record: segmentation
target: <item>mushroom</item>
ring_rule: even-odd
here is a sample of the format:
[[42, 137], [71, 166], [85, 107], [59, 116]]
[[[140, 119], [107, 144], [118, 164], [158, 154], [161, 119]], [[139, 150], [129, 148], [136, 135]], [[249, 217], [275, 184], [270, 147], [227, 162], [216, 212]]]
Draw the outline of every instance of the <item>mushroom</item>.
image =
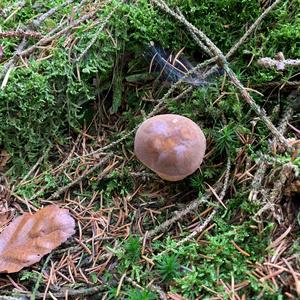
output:
[[185, 117], [174, 114], [163, 114], [148, 119], [141, 124], [136, 133], [134, 144], [134, 150], [135, 154], [140, 161], [163, 179], [170, 181], [176, 181], [181, 180], [194, 172], [199, 168], [204, 156], [206, 148], [206, 140], [202, 131], [196, 123]]

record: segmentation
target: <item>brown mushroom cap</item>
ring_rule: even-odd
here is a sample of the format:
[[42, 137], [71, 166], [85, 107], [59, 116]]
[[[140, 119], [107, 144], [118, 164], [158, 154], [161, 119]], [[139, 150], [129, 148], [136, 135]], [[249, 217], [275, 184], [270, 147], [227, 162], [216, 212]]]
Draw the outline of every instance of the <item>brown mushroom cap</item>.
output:
[[196, 123], [185, 117], [173, 114], [164, 114], [150, 118], [143, 122], [136, 132], [134, 144], [134, 151], [138, 159], [145, 165], [156, 173], [162, 178], [169, 181], [177, 181], [182, 179], [193, 173], [199, 168], [204, 156], [206, 148], [206, 140], [202, 131]]

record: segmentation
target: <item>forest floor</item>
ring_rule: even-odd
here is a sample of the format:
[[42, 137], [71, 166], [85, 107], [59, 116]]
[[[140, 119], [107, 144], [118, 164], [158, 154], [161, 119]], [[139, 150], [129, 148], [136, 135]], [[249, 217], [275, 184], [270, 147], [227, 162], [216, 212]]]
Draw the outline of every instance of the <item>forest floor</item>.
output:
[[[139, 300], [162, 299], [182, 300], [187, 299], [300, 299], [300, 293], [300, 202], [300, 72], [300, 0], [248, 1], [226, 0], [218, 1], [174, 0], [106, 1], [102, 0], [64, 1], [18, 1], [2, 0], [0, 6], [0, 233], [16, 217], [26, 212], [34, 213], [46, 205], [55, 204], [68, 210], [75, 221], [75, 234], [38, 262], [17, 272], [0, 275], [0, 299], [124, 299]], [[206, 154], [200, 170], [181, 181], [169, 182], [163, 180], [136, 159], [133, 149], [134, 133], [144, 119], [163, 113], [174, 113], [189, 117], [202, 128], [207, 140]], [[154, 49], [158, 54], [169, 52], [171, 64], [167, 68], [159, 65], [158, 56], [144, 57], [150, 42], [154, 41]], [[177, 75], [173, 61], [187, 56], [191, 66], [183, 59], [190, 73]], [[193, 73], [200, 78], [208, 78], [208, 86], [201, 87], [186, 80]], [[221, 71], [209, 77], [207, 73], [216, 68], [216, 63]], [[150, 72], [155, 61], [160, 72]]]

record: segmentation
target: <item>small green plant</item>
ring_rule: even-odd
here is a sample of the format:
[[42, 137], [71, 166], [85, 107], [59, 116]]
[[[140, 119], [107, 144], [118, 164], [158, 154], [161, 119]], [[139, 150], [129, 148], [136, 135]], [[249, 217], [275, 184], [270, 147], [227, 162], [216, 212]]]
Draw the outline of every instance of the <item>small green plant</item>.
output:
[[128, 297], [125, 299], [130, 300], [153, 300], [157, 299], [155, 294], [152, 292], [145, 290], [141, 290], [143, 291], [136, 289], [130, 289], [128, 292]]
[[237, 127], [233, 123], [229, 123], [229, 124], [221, 128], [217, 128], [214, 132], [214, 136], [216, 145], [217, 152], [223, 155], [231, 153], [235, 153], [237, 145], [237, 132], [236, 134]]
[[127, 241], [125, 241], [124, 246], [125, 252], [125, 258], [132, 262], [136, 262], [140, 257], [141, 249], [141, 245], [138, 238], [133, 237], [129, 237]]
[[166, 282], [172, 280], [178, 274], [180, 266], [175, 255], [169, 255], [171, 256], [165, 255], [159, 259], [157, 266], [157, 268], [162, 280]]
[[28, 282], [26, 281], [36, 282], [39, 276], [39, 274], [35, 272], [27, 271], [22, 271], [21, 273], [20, 280], [23, 281]]

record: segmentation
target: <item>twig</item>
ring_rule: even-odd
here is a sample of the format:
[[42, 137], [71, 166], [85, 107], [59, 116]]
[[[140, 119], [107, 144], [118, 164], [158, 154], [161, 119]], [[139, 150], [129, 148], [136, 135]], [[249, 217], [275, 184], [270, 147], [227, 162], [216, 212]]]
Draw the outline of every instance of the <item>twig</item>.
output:
[[2, 91], [7, 84], [10, 74], [13, 69], [14, 66], [12, 65], [10, 65], [6, 72], [6, 73], [1, 84], [0, 90], [1, 89]]
[[121, 288], [124, 280], [126, 276], [126, 271], [121, 277], [118, 284], [116, 292], [116, 297], [118, 297], [121, 291]]
[[[212, 60], [208, 60], [204, 62], [197, 65], [186, 73], [185, 74], [182, 78], [172, 85], [166, 93], [162, 98], [158, 100], [158, 103], [153, 109], [146, 117], [146, 119], [147, 119], [155, 115], [159, 112], [160, 112], [163, 106], [170, 96], [175, 90], [179, 85], [183, 83], [185, 79], [198, 71], [203, 69], [206, 66], [212, 62]], [[83, 155], [77, 158], [68, 161], [68, 163], [74, 162], [77, 159], [86, 157], [101, 153], [117, 145], [128, 138], [130, 136], [135, 133], [135, 132], [138, 128], [141, 125], [139, 124], [130, 131], [126, 133], [122, 133], [122, 137], [111, 143], [96, 150]], [[183, 92], [184, 95], [191, 90], [189, 88]], [[180, 99], [182, 95], [178, 95], [175, 99]]]
[[[252, 178], [251, 190], [248, 197], [249, 200], [255, 202], [257, 201], [257, 196], [262, 190], [262, 188], [261, 188], [265, 174], [267, 170], [267, 157], [263, 155], [261, 155], [257, 163], [257, 170], [255, 174], [253, 180]], [[278, 131], [282, 134], [286, 132], [289, 120], [292, 118], [293, 114], [293, 110], [291, 109], [287, 109], [287, 110], [282, 118], [278, 127]], [[276, 138], [274, 137], [271, 142], [270, 145], [270, 150], [275, 147], [276, 142]]]
[[279, 52], [275, 57], [274, 59], [267, 57], [259, 59], [257, 62], [259, 65], [267, 68], [271, 68], [275, 67], [277, 70], [281, 71], [290, 66], [294, 67], [296, 66], [300, 66], [300, 59], [285, 59], [283, 53], [281, 52]]
[[[177, 242], [175, 247], [173, 248], [175, 249], [194, 238], [197, 235], [203, 231], [211, 221], [218, 211], [218, 208], [214, 208], [214, 209], [211, 213], [208, 218], [206, 218], [204, 222], [195, 228], [192, 233], [187, 236], [181, 240]], [[229, 181], [231, 165], [230, 158], [228, 157], [226, 170], [224, 183], [221, 193], [220, 191], [219, 199], [222, 201], [224, 199], [226, 192], [228, 188], [228, 181]], [[165, 254], [165, 253], [169, 251], [169, 249], [166, 249], [158, 254], [156, 257], [158, 257]], [[150, 233], [148, 233], [147, 238], [149, 234]]]
[[287, 130], [288, 124], [289, 122], [293, 117], [294, 110], [291, 108], [287, 108], [284, 114], [278, 127], [278, 129], [283, 135]]
[[12, 57], [3, 67], [3, 69], [0, 75], [0, 81], [3, 77], [3, 80], [1, 84], [1, 89], [3, 89], [6, 85], [7, 84], [10, 73], [14, 67], [14, 66], [18, 59], [18, 53], [22, 51], [26, 46], [27, 42], [26, 38], [24, 37], [22, 40], [22, 41], [17, 48], [16, 52], [14, 53]]
[[18, 9], [22, 8], [24, 5], [25, 7], [26, 1], [23, 0], [15, 2], [10, 5], [5, 7], [6, 8], [0, 9], [0, 16], [4, 16], [2, 17], [7, 18], [7, 14], [13, 9], [17, 8]]
[[287, 180], [294, 177], [297, 170], [295, 166], [291, 163], [286, 163], [288, 164], [284, 164], [280, 170], [280, 174], [278, 179], [274, 182], [273, 187], [270, 192], [266, 195], [263, 195], [263, 198], [261, 202], [266, 204], [252, 217], [255, 221], [257, 216], [261, 216], [263, 212], [269, 210], [273, 213], [273, 217], [276, 219], [279, 224], [282, 223], [283, 219], [282, 212], [280, 215], [280, 209], [279, 207], [279, 212], [276, 212], [275, 207], [276, 203], [280, 198], [281, 195], [284, 190], [284, 188], [286, 185]]
[[191, 31], [201, 39], [206, 45], [209, 51], [207, 52], [212, 56], [216, 56], [220, 61], [220, 59], [223, 55], [222, 53], [212, 42], [205, 34], [190, 23], [186, 20], [182, 13], [180, 14], [179, 14], [175, 12], [171, 9], [169, 7], [163, 0], [152, 0], [153, 4], [154, 3], [164, 11], [172, 16], [176, 19], [181, 23], [185, 25], [189, 31]]
[[283, 260], [291, 273], [295, 283], [295, 287], [298, 297], [300, 297], [300, 284], [299, 277], [298, 279], [296, 273], [293, 269], [290, 263], [284, 258], [283, 259]]
[[260, 192], [261, 192], [262, 188], [261, 188], [265, 174], [267, 170], [267, 164], [263, 156], [258, 161], [257, 165], [258, 165], [256, 173], [254, 174], [254, 178], [252, 179], [251, 190], [248, 196], [248, 200], [255, 203], [257, 202], [257, 197]]
[[292, 88], [292, 89], [296, 87], [300, 86], [300, 81], [281, 81], [283, 82], [277, 81], [273, 81], [275, 82], [268, 82], [261, 84], [256, 84], [251, 86], [251, 88], [255, 89], [266, 88], [272, 88], [277, 87], [281, 89], [284, 88]]
[[[90, 19], [97, 13], [97, 9], [95, 9], [89, 13], [86, 14], [74, 21], [64, 28], [62, 30], [58, 31], [62, 26], [63, 25], [60, 25], [56, 28], [55, 28], [51, 31], [43, 38], [36, 44], [19, 53], [19, 56], [27, 56], [31, 54], [37, 47], [45, 45], [49, 43], [55, 39], [63, 35], [77, 26], [86, 21]], [[83, 3], [87, 2], [87, 0], [83, 0], [78, 6], [82, 5]]]
[[228, 157], [227, 161], [225, 177], [224, 184], [221, 192], [219, 196], [220, 199], [223, 200], [225, 196], [226, 192], [228, 188], [228, 184], [230, 175], [231, 164], [230, 157]]
[[293, 150], [286, 139], [285, 138], [277, 129], [270, 120], [266, 114], [266, 112], [255, 103], [253, 99], [248, 92], [243, 86], [236, 76], [234, 72], [226, 65], [224, 65], [224, 69], [227, 73], [231, 79], [233, 83], [240, 91], [242, 96], [249, 105], [255, 112], [260, 118], [268, 128], [273, 135], [282, 143], [287, 150], [291, 151]]
[[[154, 292], [158, 293], [159, 296], [161, 300], [167, 300], [168, 298], [164, 291], [163, 292], [162, 288], [156, 285], [152, 284], [148, 285], [147, 284], [147, 289], [148, 288]], [[135, 281], [129, 277], [126, 276], [125, 279], [128, 282], [133, 285], [133, 286], [138, 288], [142, 290], [145, 290], [145, 288], [140, 285]]]
[[60, 189], [54, 193], [48, 198], [44, 201], [50, 201], [57, 198], [71, 187], [77, 184], [82, 181], [85, 177], [92, 173], [97, 169], [103, 166], [113, 155], [113, 153], [109, 153], [99, 162], [96, 164], [89, 170], [80, 176], [75, 179], [75, 180], [64, 186]]
[[[44, 152], [43, 154], [37, 161], [34, 165], [29, 171], [22, 179], [19, 183], [18, 186], [22, 185], [27, 179], [34, 171], [45, 158], [48, 154], [49, 151], [51, 147], [50, 145]], [[14, 189], [11, 190], [14, 191]]]
[[206, 203], [207, 203], [208, 199], [211, 195], [213, 193], [209, 192], [208, 191], [205, 195], [192, 201], [186, 208], [180, 211], [175, 212], [173, 217], [167, 220], [159, 225], [155, 228], [150, 231], [146, 232], [145, 236], [146, 236], [147, 239], [150, 239], [156, 235], [157, 233], [166, 231], [167, 230], [169, 226], [173, 224], [198, 208], [201, 204]]
[[19, 53], [17, 54], [20, 56], [24, 57], [29, 55], [35, 51], [38, 47], [43, 46], [49, 43], [55, 39], [65, 34], [69, 31], [71, 30], [82, 23], [91, 18], [95, 15], [96, 11], [93, 11], [81, 17], [75, 21], [71, 22], [69, 26], [67, 26], [60, 31], [52, 35], [49, 35], [49, 34], [40, 40], [34, 45], [26, 49]]
[[[63, 289], [62, 288], [60, 292], [52, 293], [47, 293], [46, 295], [43, 293], [37, 293], [35, 294], [35, 298], [39, 298], [40, 299], [46, 296], [46, 298], [52, 298], [53, 300], [53, 297], [58, 298], [65, 298], [66, 296], [67, 295], [73, 297], [82, 297], [89, 296], [103, 292], [109, 288], [105, 285], [99, 285], [97, 286], [90, 287], [75, 289]], [[19, 293], [14, 295], [18, 296], [25, 296]], [[25, 293], [25, 295], [27, 294], [29, 293]], [[28, 295], [31, 296], [31, 294]]]
[[20, 296], [0, 296], [0, 300], [29, 300], [29, 299], [28, 297]]
[[35, 296], [37, 292], [41, 281], [43, 276], [43, 272], [46, 268], [52, 256], [52, 254], [49, 254], [46, 259], [38, 277], [36, 281], [36, 283], [33, 290], [31, 295], [30, 300], [35, 300]]
[[[188, 241], [190, 241], [197, 235], [203, 231], [211, 221], [216, 214], [218, 210], [218, 208], [215, 208], [205, 220], [201, 225], [197, 226], [197, 228], [193, 230], [193, 232], [189, 234], [189, 235], [182, 239], [177, 242], [175, 248], [174, 246], [174, 250], [178, 249], [178, 247], [184, 244]], [[167, 250], [162, 251], [154, 257], [156, 257], [157, 258], [169, 252], [169, 249], [165, 249]]]
[[158, 293], [159, 296], [161, 300], [168, 300], [168, 298], [166, 294], [162, 289], [162, 288], [157, 285], [151, 284], [149, 287], [149, 289], [157, 293]]
[[78, 62], [85, 56], [88, 51], [97, 40], [98, 39], [101, 32], [104, 28], [108, 22], [109, 20], [115, 12], [118, 7], [118, 5], [116, 5], [106, 18], [105, 18], [97, 31], [94, 36], [91, 40], [90, 42], [82, 52], [76, 60], [76, 62]]
[[[230, 60], [235, 53], [241, 45], [245, 43], [250, 36], [256, 29], [267, 15], [283, 0], [276, 0], [272, 5], [267, 8], [256, 20], [245, 33], [238, 41], [228, 52], [225, 56], [227, 60]], [[208, 72], [207, 75], [209, 75], [213, 73], [217, 68], [217, 66], [213, 66]], [[192, 36], [195, 34], [191, 32]]]
[[256, 20], [245, 33], [242, 37], [229, 51], [226, 55], [226, 59], [230, 59], [237, 50], [250, 36], [260, 24], [267, 15], [283, 0], [276, 0], [272, 5], [267, 8]]
[[15, 37], [26, 37], [41, 38], [42, 36], [42, 34], [38, 32], [29, 30], [26, 31], [21, 29], [20, 30], [12, 31], [0, 32], [0, 38]]
[[[183, 98], [189, 93], [193, 90], [193, 87], [191, 86], [187, 88], [177, 96], [172, 99], [172, 102], [176, 102], [181, 99]], [[166, 107], [166, 103], [165, 102], [167, 101], [164, 101], [164, 104], [160, 104], [158, 109], [157, 107], [154, 112], [154, 110], [147, 116], [148, 118], [155, 114], [161, 113]]]
[[[17, 48], [16, 52], [14, 53], [12, 57], [3, 67], [2, 71], [0, 75], [0, 79], [5, 78], [8, 71], [12, 69], [18, 60], [19, 58], [19, 53], [23, 51], [27, 44], [27, 41], [25, 37], [24, 37], [22, 41]], [[39, 27], [44, 20], [52, 15], [58, 10], [68, 5], [74, 1], [75, 0], [67, 0], [66, 2], [56, 7], [51, 9], [47, 12], [43, 14], [39, 17], [33, 20], [29, 26], [28, 25], [29, 29], [32, 27], [36, 29], [37, 28]], [[2, 82], [1, 87], [4, 87]], [[6, 83], [8, 79], [9, 78], [7, 78]]]
[[242, 96], [245, 100], [260, 118], [265, 124], [274, 136], [276, 136], [286, 149], [292, 151], [292, 148], [284, 137], [276, 128], [269, 119], [266, 114], [264, 110], [259, 107], [255, 102], [249, 93], [244, 87], [239, 80], [235, 74], [230, 68], [226, 58], [219, 48], [200, 30], [190, 23], [186, 19], [182, 14], [179, 14], [170, 9], [166, 3], [162, 0], [152, 0], [157, 6], [167, 13], [171, 15], [175, 18], [181, 23], [185, 25], [189, 31], [195, 34], [203, 41], [204, 41], [210, 51], [213, 55], [218, 57], [217, 63], [224, 68], [225, 71], [228, 75], [232, 82], [240, 92]]
[[74, 0], [67, 0], [66, 2], [56, 7], [51, 8], [50, 10], [43, 14], [39, 17], [33, 20], [31, 24], [31, 26], [33, 26], [35, 28], [39, 27], [45, 20], [51, 16], [57, 11], [62, 8], [69, 5], [70, 4], [74, 2]]

